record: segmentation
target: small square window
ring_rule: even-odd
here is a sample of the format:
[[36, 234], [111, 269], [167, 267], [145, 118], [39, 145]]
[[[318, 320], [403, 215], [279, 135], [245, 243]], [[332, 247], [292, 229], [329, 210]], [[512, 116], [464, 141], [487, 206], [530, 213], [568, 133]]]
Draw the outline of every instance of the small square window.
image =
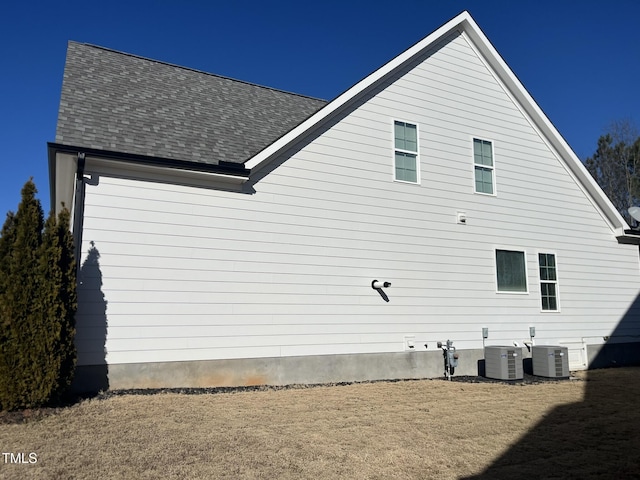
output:
[[416, 155], [396, 151], [396, 179], [409, 182], [416, 183], [417, 181]]
[[417, 129], [416, 125], [403, 122], [395, 121], [395, 147], [399, 149], [417, 152]]

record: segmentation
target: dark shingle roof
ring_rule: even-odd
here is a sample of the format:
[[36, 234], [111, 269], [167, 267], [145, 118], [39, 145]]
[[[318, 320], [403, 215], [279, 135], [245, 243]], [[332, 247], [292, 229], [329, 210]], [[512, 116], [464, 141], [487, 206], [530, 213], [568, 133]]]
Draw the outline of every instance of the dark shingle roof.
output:
[[81, 43], [69, 42], [55, 140], [59, 144], [194, 162], [216, 164], [220, 161], [242, 163], [267, 146], [325, 105], [325, 101], [277, 90]]

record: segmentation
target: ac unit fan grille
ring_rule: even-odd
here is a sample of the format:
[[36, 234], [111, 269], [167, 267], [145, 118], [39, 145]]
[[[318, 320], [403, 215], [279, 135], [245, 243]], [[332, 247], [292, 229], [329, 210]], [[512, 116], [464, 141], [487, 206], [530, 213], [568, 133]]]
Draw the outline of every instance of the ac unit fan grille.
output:
[[562, 377], [563, 375], [563, 362], [562, 351], [560, 350], [555, 350], [554, 352], [555, 360], [555, 364], [556, 376], [558, 377]]
[[514, 350], [511, 350], [507, 351], [507, 358], [508, 378], [511, 379], [515, 379], [516, 377], [516, 373], [515, 352]]

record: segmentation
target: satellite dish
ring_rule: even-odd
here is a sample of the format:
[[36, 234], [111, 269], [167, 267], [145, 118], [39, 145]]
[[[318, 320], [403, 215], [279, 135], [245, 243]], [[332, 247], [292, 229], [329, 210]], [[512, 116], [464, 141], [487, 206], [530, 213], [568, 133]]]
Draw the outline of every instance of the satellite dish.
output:
[[631, 206], [628, 210], [629, 215], [638, 222], [640, 222], [640, 207], [634, 206], [632, 208]]

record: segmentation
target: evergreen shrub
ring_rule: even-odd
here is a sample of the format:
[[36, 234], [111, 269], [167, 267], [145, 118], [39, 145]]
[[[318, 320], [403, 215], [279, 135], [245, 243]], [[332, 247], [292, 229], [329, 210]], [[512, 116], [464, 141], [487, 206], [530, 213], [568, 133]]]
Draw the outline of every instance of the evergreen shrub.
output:
[[9, 212], [0, 234], [0, 410], [37, 407], [61, 400], [71, 384], [75, 367], [75, 312], [77, 307], [76, 286], [76, 270], [72, 237], [69, 230], [70, 214], [65, 207], [57, 217], [52, 211], [45, 223], [42, 207], [35, 195], [37, 191], [34, 182], [30, 179], [23, 187], [21, 201], [15, 214]]

